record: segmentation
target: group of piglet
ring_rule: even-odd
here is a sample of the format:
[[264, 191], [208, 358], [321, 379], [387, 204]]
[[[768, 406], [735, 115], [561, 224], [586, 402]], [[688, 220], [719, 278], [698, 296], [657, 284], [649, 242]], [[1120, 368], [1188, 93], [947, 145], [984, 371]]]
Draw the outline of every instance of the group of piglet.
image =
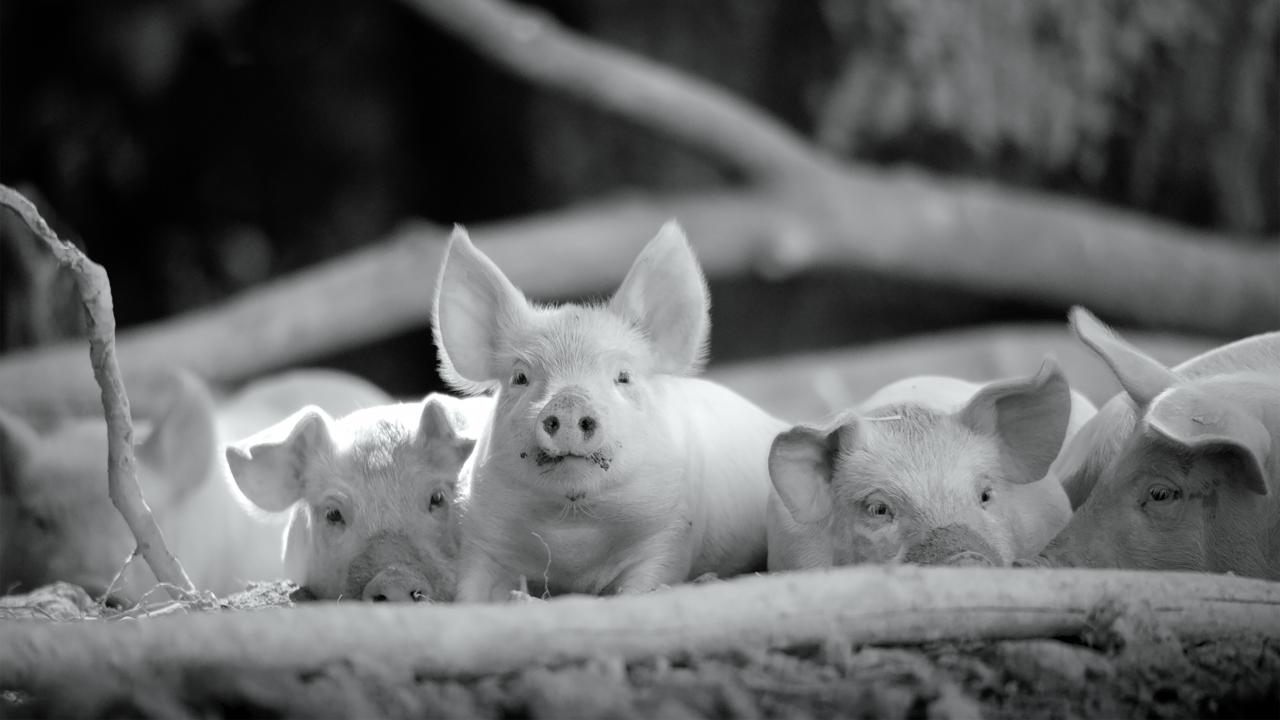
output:
[[[396, 403], [371, 384], [339, 372], [297, 371], [262, 380], [218, 401], [194, 376], [173, 373], [171, 403], [138, 450], [139, 481], [166, 539], [198, 587], [226, 595], [250, 581], [288, 578], [299, 585], [295, 598], [427, 601], [498, 601], [573, 593], [645, 592], [702, 577], [886, 562], [1005, 565], [1058, 565], [1211, 571], [1280, 578], [1280, 331], [1240, 340], [1168, 369], [1125, 342], [1081, 308], [1072, 311], [1072, 328], [1110, 367], [1124, 390], [1096, 411], [1050, 358], [1031, 376], [978, 384], [947, 377], [913, 377], [891, 384], [858, 405], [820, 423], [789, 426], [721, 385], [695, 377], [708, 349], [709, 301], [705, 281], [681, 228], [670, 222], [647, 244], [608, 303], [547, 306], [531, 303], [460, 228], [450, 242], [436, 290], [433, 326], [443, 377], [466, 398], [432, 394], [419, 403]], [[105, 430], [100, 420], [71, 422], [44, 434], [0, 410], [0, 589], [13, 591], [63, 579], [124, 603], [138, 602], [156, 583], [143, 562], [131, 562], [133, 539], [107, 496]]]

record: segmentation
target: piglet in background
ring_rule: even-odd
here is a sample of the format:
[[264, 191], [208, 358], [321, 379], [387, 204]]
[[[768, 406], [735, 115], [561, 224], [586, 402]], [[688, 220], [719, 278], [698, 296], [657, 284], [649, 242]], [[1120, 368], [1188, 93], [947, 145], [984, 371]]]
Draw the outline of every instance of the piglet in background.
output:
[[[304, 397], [340, 413], [389, 401], [384, 392], [360, 378], [330, 370], [292, 371], [254, 382], [224, 401], [216, 402], [202, 381], [185, 371], [172, 372], [167, 411], [152, 423], [139, 422], [139, 430], [147, 436], [136, 452], [138, 482], [171, 551], [178, 557], [197, 588], [222, 595], [243, 589], [250, 580], [276, 580], [284, 575], [279, 548], [284, 519], [254, 518], [245, 509], [221, 456], [223, 443], [276, 421], [305, 404]], [[157, 584], [145, 562], [137, 558], [125, 565], [135, 546], [134, 538], [109, 498], [106, 476], [107, 445], [105, 424], [100, 418], [71, 420], [41, 437], [17, 417], [0, 412], [0, 571], [0, 589], [24, 591], [58, 580], [76, 583], [97, 597], [111, 587], [111, 601], [132, 605]], [[112, 586], [112, 579], [123, 566], [125, 570]]]
[[708, 573], [727, 576], [764, 567], [765, 554], [764, 514], [769, 491], [767, 456], [770, 441], [785, 425], [723, 386], [691, 377], [703, 363], [709, 328], [709, 302], [704, 279], [681, 228], [670, 221], [643, 250], [608, 303], [547, 307], [530, 303], [489, 258], [475, 248], [463, 230], [454, 231], [437, 287], [434, 326], [444, 376], [458, 389], [469, 392], [496, 389], [496, 410], [477, 446], [471, 470], [471, 497], [464, 515], [459, 600], [488, 601], [507, 599], [527, 580], [531, 593], [640, 593]]
[[1078, 508], [1068, 525], [1046, 548], [1040, 564], [1225, 572], [1280, 580], [1280, 331], [1251, 337], [1206, 353], [1171, 370], [1128, 344], [1084, 309], [1076, 307], [1070, 317], [1078, 337], [1107, 362], [1125, 391], [1107, 403], [1070, 446], [1055, 471], [1064, 478]]
[[459, 474], [476, 441], [465, 433], [482, 425], [492, 403], [486, 397], [464, 400], [432, 394], [425, 401], [368, 408], [335, 420], [319, 407], [308, 407], [275, 425], [226, 448], [226, 459], [239, 490], [262, 512], [289, 514], [283, 552], [285, 574], [301, 585], [297, 599], [361, 599], [373, 601], [451, 601], [455, 593], [460, 503]]
[[799, 425], [778, 436], [768, 458], [774, 490], [769, 509], [769, 570], [785, 570], [876, 562], [1009, 564], [1019, 556], [1038, 551], [1068, 520], [1071, 508], [1061, 485], [1045, 474], [1064, 443], [1095, 411], [1085, 397], [1072, 391], [1057, 364], [1047, 359], [1036, 375], [981, 385], [948, 377], [915, 377], [892, 383], [823, 429]]

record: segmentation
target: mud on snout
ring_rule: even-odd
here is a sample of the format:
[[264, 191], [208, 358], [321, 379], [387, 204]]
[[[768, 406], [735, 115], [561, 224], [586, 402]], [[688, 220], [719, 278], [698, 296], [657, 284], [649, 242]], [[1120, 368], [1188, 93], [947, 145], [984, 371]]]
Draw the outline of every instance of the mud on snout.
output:
[[932, 529], [917, 543], [909, 548], [903, 559], [907, 563], [939, 565], [962, 565], [998, 566], [1003, 564], [999, 552], [989, 543], [968, 526], [955, 524]]

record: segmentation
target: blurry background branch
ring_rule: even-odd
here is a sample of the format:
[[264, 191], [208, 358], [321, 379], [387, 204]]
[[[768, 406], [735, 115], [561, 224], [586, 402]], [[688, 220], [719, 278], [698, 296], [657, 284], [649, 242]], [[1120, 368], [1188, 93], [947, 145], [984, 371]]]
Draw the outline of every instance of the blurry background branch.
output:
[[1257, 249], [1223, 243], [1221, 238], [1082, 203], [973, 184], [919, 176], [886, 174], [851, 165], [842, 167], [767, 115], [710, 84], [565, 31], [548, 16], [502, 0], [404, 0], [505, 70], [530, 81], [544, 84], [701, 149], [757, 180], [778, 180], [776, 207], [805, 219], [788, 242], [779, 243], [778, 254], [806, 267], [815, 259], [950, 282], [974, 290], [1091, 306], [1100, 312], [1179, 329], [1242, 335], [1280, 327], [1280, 247]]
[[[408, 226], [385, 242], [249, 290], [226, 302], [122, 333], [119, 342], [120, 361], [144, 417], [160, 409], [144, 404], [164, 396], [148, 387], [157, 380], [153, 371], [174, 365], [188, 368], [215, 382], [233, 383], [276, 368], [429, 322], [433, 278], [437, 272], [447, 233], [432, 226]], [[603, 202], [517, 220], [472, 227], [474, 239], [531, 297], [546, 298], [588, 294], [619, 283], [630, 260], [666, 217], [680, 217], [706, 271], [711, 278], [748, 274], [779, 277], [817, 267], [848, 263], [865, 226], [856, 229], [832, 217], [808, 215], [766, 193], [739, 192]], [[93, 379], [81, 361], [77, 343], [64, 343], [0, 357], [0, 406], [31, 415], [85, 413], [93, 397]], [[1189, 242], [1183, 252], [1206, 256], [1197, 272], [1153, 261], [1151, 275], [1121, 265], [1112, 253], [1081, 248], [1079, 262], [1087, 271], [1093, 307], [1125, 307], [1137, 292], [1159, 293], [1154, 272], [1170, 272], [1177, 288], [1210, 309], [1217, 296], [1205, 283], [1247, 272], [1267, 276], [1265, 257], [1247, 270]], [[1002, 267], [956, 256], [947, 266], [954, 272], [988, 273], [1005, 291], [1041, 294], [1066, 303], [1080, 296], [1080, 286], [1055, 272], [1061, 259], [1049, 251], [1035, 256], [1025, 250]], [[1257, 311], [1236, 320], [1237, 329], [1270, 316]], [[573, 263], [551, 264], [545, 258], [573, 257]], [[962, 256], [963, 241], [955, 238], [955, 253]], [[940, 231], [939, 242], [952, 234]]]
[[[175, 363], [231, 384], [290, 363], [315, 360], [423, 326], [444, 235], [429, 226], [408, 229], [387, 241], [288, 277], [280, 275], [383, 237], [396, 218], [474, 219], [472, 234], [534, 297], [567, 298], [606, 292], [662, 219], [682, 218], [716, 287], [716, 357], [787, 351], [965, 322], [1051, 317], [1080, 302], [1119, 322], [1231, 337], [1280, 326], [1280, 245], [1245, 233], [1276, 228], [1273, 40], [1280, 29], [1276, 3], [1063, 4], [1044, 0], [870, 1], [851, 9], [840, 3], [687, 4], [673, 0], [544, 3], [567, 25], [525, 6], [487, 0], [407, 0], [382, 4], [325, 0], [323, 13], [306, 3], [226, 5], [213, 17], [184, 15], [191, 7], [143, 1], [131, 13], [108, 13], [89, 3], [72, 17], [124, 80], [98, 94], [79, 96], [57, 72], [6, 86], [6, 172], [32, 176], [77, 226], [94, 228], [92, 253], [116, 278], [121, 323], [149, 321], [121, 334], [119, 354], [139, 409], [147, 412], [146, 370]], [[61, 343], [0, 357], [0, 405], [29, 413], [92, 409], [94, 383], [72, 345]], [[403, 391], [425, 392], [434, 378], [426, 332], [407, 353], [351, 353], [394, 367]], [[1036, 186], [1164, 213], [1185, 223], [1011, 187]], [[872, 164], [904, 161], [1008, 184], [873, 169]], [[58, 287], [41, 280], [2, 313], [20, 315]], [[830, 79], [807, 58], [821, 46], [840, 57]], [[600, 197], [636, 183], [667, 193], [611, 200]], [[45, 12], [31, 3], [6, 9], [16, 27]], [[283, 40], [271, 28], [300, 24], [310, 30]], [[19, 54], [28, 32], [13, 32], [4, 52]], [[243, 122], [245, 105], [266, 107], [259, 121]], [[38, 344], [63, 335], [51, 333], [13, 341]], [[491, 77], [469, 49], [501, 69]], [[45, 20], [59, 30], [67, 19], [54, 12]], [[796, 108], [811, 95], [812, 118]], [[955, 308], [957, 294], [979, 311]], [[577, 101], [556, 106], [555, 90]], [[336, 32], [343, 43], [313, 42]]]
[[[90, 260], [75, 246], [57, 237], [28, 200], [10, 188], [0, 185], [0, 204], [17, 214], [46, 244], [58, 261], [74, 273], [77, 289], [87, 320], [89, 352], [92, 375], [100, 388], [101, 408], [105, 415], [108, 439], [108, 488], [109, 497], [121, 514], [137, 542], [137, 551], [149, 565], [157, 579], [176, 600], [194, 592], [194, 588], [178, 560], [167, 548], [158, 526], [142, 495], [137, 479], [133, 443], [133, 426], [129, 401], [116, 357], [115, 328], [110, 282], [104, 268]], [[46, 375], [42, 380], [56, 385], [58, 377]], [[81, 367], [85, 365], [82, 347], [78, 359]]]
[[550, 87], [658, 131], [759, 181], [810, 165], [817, 160], [807, 142], [784, 125], [722, 89], [665, 66], [642, 59], [630, 53], [566, 30], [547, 13], [499, 2], [456, 0], [403, 0], [434, 23], [463, 39], [472, 49], [525, 80]]

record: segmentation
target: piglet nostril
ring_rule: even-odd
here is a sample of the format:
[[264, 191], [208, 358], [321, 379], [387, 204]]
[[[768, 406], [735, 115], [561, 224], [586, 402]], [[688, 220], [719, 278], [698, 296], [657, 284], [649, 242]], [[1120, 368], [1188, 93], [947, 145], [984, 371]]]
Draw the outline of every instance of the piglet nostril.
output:
[[373, 602], [386, 602], [389, 600], [385, 594], [379, 593], [374, 595], [369, 599]]
[[543, 427], [549, 436], [554, 436], [558, 430], [560, 425], [558, 418], [553, 415], [543, 419]]
[[591, 417], [583, 417], [578, 424], [581, 431], [584, 437], [589, 438], [592, 436], [597, 426], [597, 422]]

